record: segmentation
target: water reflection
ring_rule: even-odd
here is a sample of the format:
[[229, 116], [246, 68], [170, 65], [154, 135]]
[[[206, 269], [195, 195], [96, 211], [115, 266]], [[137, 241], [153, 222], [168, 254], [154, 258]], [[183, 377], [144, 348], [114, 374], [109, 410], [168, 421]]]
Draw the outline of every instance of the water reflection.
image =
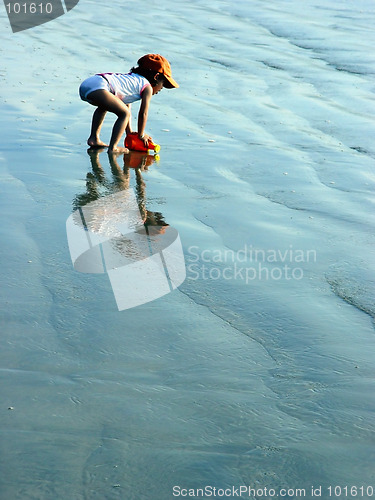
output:
[[[91, 167], [86, 177], [86, 192], [76, 195], [73, 201], [73, 212], [67, 221], [67, 237], [73, 265], [76, 270], [85, 273], [107, 273], [109, 277], [116, 301], [119, 310], [127, 309], [156, 299], [176, 289], [184, 280], [186, 275], [182, 245], [177, 231], [166, 223], [161, 213], [148, 210], [146, 199], [146, 184], [142, 175], [157, 159], [153, 156], [142, 153], [128, 153], [123, 156], [123, 166], [119, 166], [118, 157], [105, 155], [109, 162], [111, 174], [107, 175], [100, 162], [100, 154], [104, 151], [88, 149]], [[134, 190], [130, 185], [133, 171], [136, 183]]]
[[[111, 173], [111, 177], [107, 176], [105, 171], [102, 166], [100, 159], [100, 155], [105, 151], [105, 148], [89, 148], [87, 151], [90, 161], [90, 170], [86, 176], [86, 191], [80, 194], [77, 194], [73, 200], [73, 211], [101, 198], [117, 192], [130, 189], [131, 175], [133, 171], [136, 180], [135, 191], [139, 210], [143, 223], [145, 227], [152, 226], [159, 227], [158, 232], [164, 232], [164, 228], [169, 225], [164, 221], [163, 213], [147, 210], [146, 201], [146, 183], [142, 174], [147, 171], [149, 167], [158, 161], [158, 156], [132, 151], [121, 156], [109, 155], [105, 154], [104, 157], [109, 163]], [[118, 162], [122, 162], [122, 167]]]

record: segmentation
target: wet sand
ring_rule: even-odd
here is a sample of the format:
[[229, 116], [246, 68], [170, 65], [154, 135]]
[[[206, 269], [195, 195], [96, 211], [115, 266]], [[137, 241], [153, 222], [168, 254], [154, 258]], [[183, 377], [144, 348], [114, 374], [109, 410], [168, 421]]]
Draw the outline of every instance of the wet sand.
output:
[[[117, 1], [99, 8], [97, 2], [83, 0], [68, 14], [35, 29], [12, 35], [3, 11], [2, 59], [1, 182], [1, 381], [0, 498], [6, 500], [94, 499], [161, 500], [173, 498], [173, 488], [240, 487], [303, 489], [311, 499], [311, 487], [322, 487], [322, 498], [328, 498], [328, 486], [364, 486], [363, 498], [372, 498], [367, 486], [374, 485], [374, 207], [374, 106], [373, 5], [366, 0], [353, 5], [314, 1], [278, 3], [174, 2], [172, 11], [167, 3], [123, 4]], [[180, 233], [188, 277], [176, 291], [149, 303], [119, 312], [107, 276], [76, 273], [69, 255], [65, 224], [72, 211], [96, 194], [104, 196], [124, 187], [137, 188], [136, 169], [128, 169], [126, 183], [103, 151], [94, 165], [85, 145], [93, 108], [78, 99], [78, 85], [90, 74], [106, 71], [126, 71], [146, 52], [160, 52], [170, 59], [179, 90], [164, 90], [152, 100], [147, 130], [162, 147], [160, 160], [142, 171], [144, 205]], [[107, 116], [102, 139], [108, 140], [113, 119]]]

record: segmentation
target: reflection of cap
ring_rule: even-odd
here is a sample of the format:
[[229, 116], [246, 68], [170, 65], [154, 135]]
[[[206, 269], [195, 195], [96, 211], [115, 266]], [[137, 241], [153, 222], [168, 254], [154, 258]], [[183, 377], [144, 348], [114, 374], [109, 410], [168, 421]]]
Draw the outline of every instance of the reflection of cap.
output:
[[167, 81], [164, 85], [167, 88], [178, 88], [179, 86], [176, 81], [172, 78], [172, 74], [170, 64], [167, 59], [162, 56], [158, 54], [146, 54], [138, 60], [139, 66], [162, 74]]
[[176, 229], [164, 224], [161, 214], [154, 212], [154, 226], [144, 226], [135, 191], [131, 189], [126, 189], [104, 197], [79, 208], [67, 219], [66, 226], [70, 254], [75, 270], [85, 273], [107, 273], [112, 287], [119, 310], [129, 309], [146, 303], [168, 294], [182, 284], [186, 276], [184, 257], [181, 241]]

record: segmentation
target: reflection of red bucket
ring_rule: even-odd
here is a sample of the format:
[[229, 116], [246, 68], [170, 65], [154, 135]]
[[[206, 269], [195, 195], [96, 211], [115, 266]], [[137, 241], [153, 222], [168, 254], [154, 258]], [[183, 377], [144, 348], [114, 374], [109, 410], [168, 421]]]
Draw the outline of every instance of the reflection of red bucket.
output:
[[130, 150], [143, 152], [154, 151], [157, 153], [160, 151], [160, 145], [155, 144], [150, 140], [147, 147], [144, 145], [143, 141], [139, 138], [138, 133], [134, 132], [132, 132], [126, 136], [124, 144], [126, 148]]
[[134, 151], [124, 154], [124, 166], [128, 168], [137, 168], [146, 169], [156, 161], [159, 159], [158, 155], [150, 155]]

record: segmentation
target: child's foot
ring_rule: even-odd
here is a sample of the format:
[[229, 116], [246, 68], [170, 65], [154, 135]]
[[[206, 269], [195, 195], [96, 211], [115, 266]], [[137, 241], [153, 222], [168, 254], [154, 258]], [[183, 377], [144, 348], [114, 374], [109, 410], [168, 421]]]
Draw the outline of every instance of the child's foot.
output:
[[87, 144], [91, 147], [95, 148], [108, 147], [108, 144], [105, 144], [103, 141], [99, 140], [94, 139], [96, 138], [91, 138], [91, 137], [87, 140]]
[[116, 147], [112, 147], [114, 148], [109, 147], [108, 150], [108, 154], [112, 154], [115, 155], [127, 153], [130, 151], [128, 149], [123, 147], [118, 147], [118, 146]]

